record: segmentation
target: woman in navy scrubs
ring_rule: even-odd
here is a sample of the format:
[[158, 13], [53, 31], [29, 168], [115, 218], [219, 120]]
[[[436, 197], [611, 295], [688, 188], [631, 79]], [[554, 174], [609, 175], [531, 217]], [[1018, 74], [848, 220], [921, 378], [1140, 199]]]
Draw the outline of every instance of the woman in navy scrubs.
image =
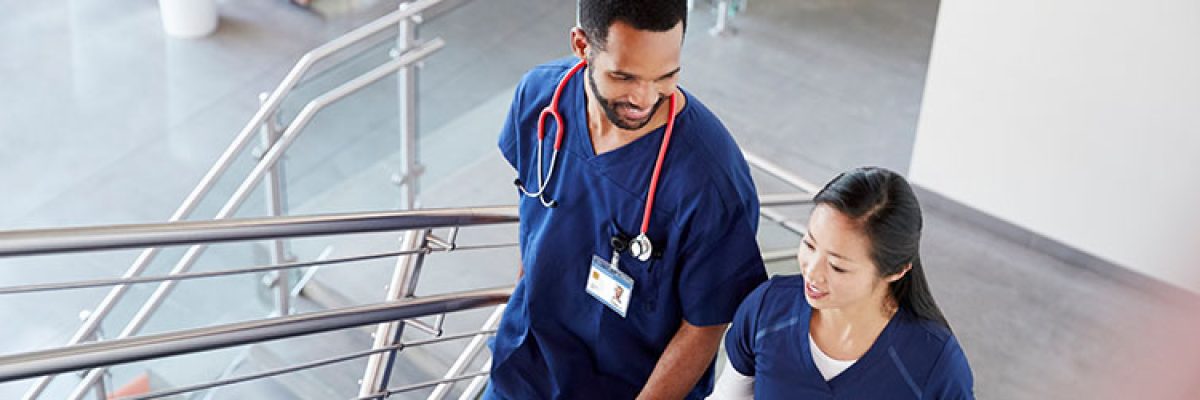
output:
[[798, 253], [801, 275], [778, 276], [760, 285], [739, 307], [725, 341], [729, 362], [712, 397], [718, 399], [973, 399], [973, 378], [967, 359], [931, 295], [918, 254], [922, 220], [918, 201], [903, 176], [883, 168], [865, 167], [846, 172], [833, 179], [814, 198], [816, 205]]

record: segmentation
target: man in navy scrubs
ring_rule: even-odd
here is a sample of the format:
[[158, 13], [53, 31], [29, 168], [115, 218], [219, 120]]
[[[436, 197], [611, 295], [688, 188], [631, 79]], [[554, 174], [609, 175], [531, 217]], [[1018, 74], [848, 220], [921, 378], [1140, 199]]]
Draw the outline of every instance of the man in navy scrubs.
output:
[[[726, 128], [699, 100], [677, 86], [687, 10], [686, 1], [580, 0], [579, 23], [569, 34], [574, 57], [546, 63], [529, 71], [518, 86], [499, 141], [499, 149], [516, 171], [521, 194], [520, 211], [521, 276], [492, 344], [493, 364], [485, 399], [633, 399], [700, 399], [712, 391], [713, 359], [724, 331], [742, 299], [767, 277], [755, 239], [759, 206], [748, 166]], [[545, 114], [544, 138], [539, 141], [539, 121], [548, 105], [562, 120]]]

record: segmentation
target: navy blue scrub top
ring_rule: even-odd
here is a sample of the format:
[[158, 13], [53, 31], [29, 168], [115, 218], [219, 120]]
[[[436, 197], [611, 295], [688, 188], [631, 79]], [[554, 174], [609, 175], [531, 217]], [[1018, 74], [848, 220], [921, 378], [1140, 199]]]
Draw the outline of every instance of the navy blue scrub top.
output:
[[750, 295], [740, 307], [725, 340], [729, 362], [741, 374], [754, 377], [754, 398], [762, 399], [973, 399], [973, 377], [966, 358], [956, 339], [947, 328], [935, 322], [919, 319], [904, 307], [899, 310], [866, 353], [847, 369], [827, 382], [813, 363], [808, 339], [811, 308], [804, 296], [804, 282], [801, 276], [777, 276], [763, 284]]
[[[713, 114], [688, 93], [685, 108], [679, 112], [660, 178], [648, 235], [661, 256], [642, 263], [623, 251], [618, 268], [634, 279], [632, 297], [624, 319], [584, 291], [593, 255], [609, 261], [613, 250], [609, 240], [616, 234], [634, 237], [640, 230], [646, 194], [664, 132], [662, 127], [616, 150], [596, 156], [587, 127], [584, 68], [569, 81], [559, 104], [566, 128], [563, 146], [546, 194], [559, 203], [558, 208], [546, 209], [537, 199], [521, 196], [519, 235], [524, 276], [514, 291], [491, 346], [494, 358], [486, 399], [631, 399], [644, 387], [659, 358], [684, 320], [697, 327], [729, 323], [742, 299], [767, 278], [755, 238], [759, 205], [748, 167], [730, 134]], [[529, 189], [537, 189], [537, 119], [561, 79], [578, 60], [571, 57], [536, 67], [519, 83], [499, 143], [500, 150]], [[688, 398], [704, 398], [712, 389], [712, 365]], [[550, 117], [545, 140], [544, 163], [549, 164], [556, 129]]]

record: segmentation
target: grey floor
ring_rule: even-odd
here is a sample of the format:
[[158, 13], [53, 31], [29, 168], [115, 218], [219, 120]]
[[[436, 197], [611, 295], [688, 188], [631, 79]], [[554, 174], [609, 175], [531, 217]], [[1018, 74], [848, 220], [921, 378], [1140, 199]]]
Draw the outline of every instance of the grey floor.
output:
[[[163, 37], [155, 2], [68, 1], [12, 3], [0, 21], [0, 187], [4, 190], [0, 229], [164, 221], [257, 108], [257, 94], [272, 89], [302, 53], [394, 7], [395, 1], [318, 1], [319, 12], [302, 11], [281, 0], [226, 0], [220, 2], [221, 29], [208, 39], [188, 41]], [[979, 397], [1013, 399], [1074, 398], [1200, 399], [1200, 348], [1192, 344], [1200, 329], [1193, 297], [1132, 280], [1127, 275], [1034, 251], [1025, 243], [981, 226], [950, 207], [927, 206], [924, 256], [935, 292], [972, 362]], [[714, 16], [700, 0], [685, 45], [683, 83], [723, 119], [744, 148], [765, 156], [816, 183], [840, 170], [867, 163], [905, 171], [909, 162], [938, 3], [932, 0], [756, 0], [735, 22], [737, 35], [716, 38], [705, 33]], [[572, 0], [476, 0], [425, 24], [421, 36], [446, 38], [448, 47], [426, 62], [421, 74], [421, 149], [427, 165], [425, 207], [487, 205], [511, 201], [508, 174], [493, 150], [494, 131], [515, 82], [529, 66], [566, 54], [566, 31], [574, 21]], [[289, 205], [296, 214], [395, 208], [399, 192], [387, 179], [399, 162], [394, 81], [389, 78], [322, 112], [288, 157]], [[58, 293], [0, 296], [0, 355], [51, 347], [65, 342], [78, 324], [78, 312], [94, 306], [105, 290], [89, 289]], [[241, 277], [182, 284], [145, 331], [157, 332], [261, 317], [270, 307], [257, 280]], [[109, 253], [0, 260], [0, 285], [119, 276], [137, 253]], [[510, 279], [512, 252], [450, 255], [428, 268], [423, 282], [455, 282], [418, 288], [421, 293], [456, 287], [476, 287]], [[157, 370], [172, 385], [216, 376], [238, 349], [208, 355], [115, 368], [113, 380], [118, 383], [143, 370]], [[337, 66], [325, 66], [286, 102], [283, 116], [290, 119], [308, 98], [386, 57], [387, 43], [371, 46]], [[352, 348], [366, 339], [341, 336], [253, 349], [254, 361], [237, 368], [247, 373], [319, 347]], [[390, 236], [334, 241], [310, 240], [293, 242], [293, 253], [307, 260], [326, 250], [341, 255], [387, 246]], [[196, 268], [201, 270], [266, 260], [261, 245], [217, 245]], [[371, 264], [354, 274], [322, 271], [318, 275], [329, 287], [381, 286], [388, 265]], [[350, 396], [359, 364], [322, 371], [336, 394]], [[137, 286], [104, 330], [116, 333], [153, 287]], [[796, 236], [764, 222], [760, 236], [764, 249], [796, 246]], [[218, 398], [287, 397], [285, 389], [260, 388], [217, 392]], [[196, 215], [210, 217], [237, 182], [227, 178]], [[464, 241], [511, 237], [511, 229], [500, 228], [465, 234]], [[15, 398], [27, 382], [0, 383], [0, 398]], [[78, 378], [59, 378], [47, 398], [59, 398]], [[787, 189], [777, 181], [758, 176], [763, 194]], [[240, 215], [261, 215], [261, 198], [254, 198]], [[791, 262], [772, 263], [774, 273], [794, 273]], [[243, 156], [233, 170], [244, 175], [253, 160]], [[159, 274], [171, 266], [165, 257], [151, 268]], [[802, 221], [806, 209], [786, 211]]]

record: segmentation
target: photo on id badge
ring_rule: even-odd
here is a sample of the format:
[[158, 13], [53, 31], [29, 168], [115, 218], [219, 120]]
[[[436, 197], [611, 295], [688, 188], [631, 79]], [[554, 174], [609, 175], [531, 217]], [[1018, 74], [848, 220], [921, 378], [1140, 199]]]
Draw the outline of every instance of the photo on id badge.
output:
[[586, 286], [586, 291], [593, 297], [624, 318], [627, 312], [634, 283], [633, 279], [622, 271], [612, 268], [609, 262], [597, 256], [593, 256]]

